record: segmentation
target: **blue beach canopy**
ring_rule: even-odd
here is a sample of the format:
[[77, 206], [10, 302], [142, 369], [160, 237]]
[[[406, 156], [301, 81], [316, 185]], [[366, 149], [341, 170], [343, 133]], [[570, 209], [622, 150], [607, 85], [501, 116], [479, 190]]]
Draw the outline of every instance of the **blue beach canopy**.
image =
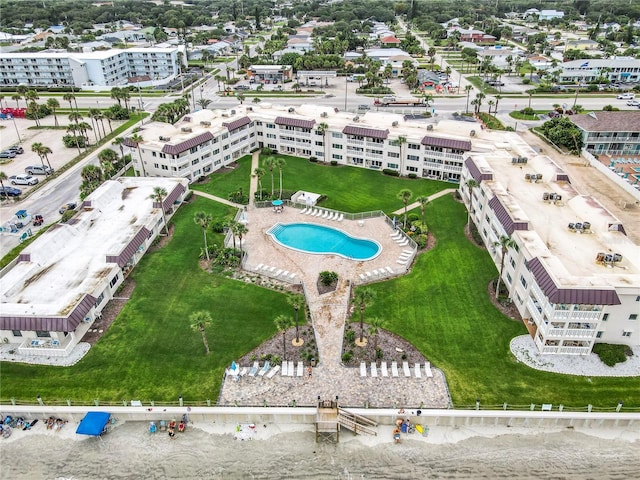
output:
[[277, 200], [273, 200], [272, 203], [273, 206], [278, 206], [283, 205], [283, 201], [278, 199]]
[[106, 412], [88, 412], [81, 421], [76, 430], [76, 434], [80, 434], [94, 436], [100, 436], [102, 433], [110, 418], [110, 414]]

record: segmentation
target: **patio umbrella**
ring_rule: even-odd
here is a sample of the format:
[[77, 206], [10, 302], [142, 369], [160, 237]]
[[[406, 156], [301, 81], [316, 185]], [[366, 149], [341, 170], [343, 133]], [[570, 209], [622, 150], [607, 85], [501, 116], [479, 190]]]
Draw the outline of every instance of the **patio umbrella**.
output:
[[279, 206], [283, 205], [283, 201], [279, 199], [275, 200], [273, 200], [272, 203], [273, 206]]
[[243, 211], [242, 211], [240, 219], [239, 218], [239, 223], [246, 224], [244, 225], [248, 224], [248, 219], [247, 221], [246, 213]]

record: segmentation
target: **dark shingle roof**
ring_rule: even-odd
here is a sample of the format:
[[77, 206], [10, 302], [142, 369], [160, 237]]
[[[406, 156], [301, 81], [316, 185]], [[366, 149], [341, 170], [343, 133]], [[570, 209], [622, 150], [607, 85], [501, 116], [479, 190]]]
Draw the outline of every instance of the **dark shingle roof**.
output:
[[344, 127], [343, 132], [344, 134], [361, 136], [375, 138], [385, 139], [388, 137], [389, 131], [388, 129], [384, 130], [368, 128], [364, 127], [354, 126], [349, 125], [349, 126]]
[[507, 234], [507, 235], [511, 235], [515, 230], [528, 230], [528, 222], [515, 222], [505, 207], [503, 206], [498, 197], [494, 196], [489, 202], [489, 205], [495, 213], [497, 218]]
[[106, 261], [108, 262], [117, 263], [120, 268], [124, 267], [133, 255], [149, 236], [150, 232], [146, 227], [142, 227], [122, 251], [117, 254], [119, 255], [106, 255]]
[[87, 313], [92, 309], [96, 302], [96, 298], [90, 295], [86, 294], [76, 305], [68, 316], [50, 317], [9, 316], [0, 316], [0, 330], [44, 331], [67, 332], [72, 332], [84, 319]]
[[472, 148], [471, 142], [469, 141], [458, 140], [446, 138], [428, 136], [424, 136], [421, 142], [424, 145], [426, 145], [447, 148], [459, 150], [470, 151]]
[[572, 115], [568, 118], [580, 128], [589, 132], [640, 132], [640, 111], [619, 111], [615, 112], [599, 111], [588, 114]]
[[313, 128], [315, 124], [315, 120], [307, 120], [296, 118], [284, 117], [278, 116], [275, 120], [275, 124], [289, 126], [305, 128], [309, 129]]
[[469, 172], [474, 180], [479, 183], [485, 180], [489, 181], [493, 180], [493, 173], [482, 173], [475, 163], [470, 157], [465, 160], [465, 165], [469, 171]]
[[247, 116], [245, 116], [238, 119], [228, 122], [223, 122], [223, 126], [227, 127], [227, 128], [230, 132], [243, 126], [247, 125], [251, 123], [251, 119]]
[[174, 145], [168, 144], [164, 145], [162, 149], [163, 153], [175, 155], [183, 152], [199, 145], [209, 140], [213, 139], [213, 134], [207, 131], [189, 139]]

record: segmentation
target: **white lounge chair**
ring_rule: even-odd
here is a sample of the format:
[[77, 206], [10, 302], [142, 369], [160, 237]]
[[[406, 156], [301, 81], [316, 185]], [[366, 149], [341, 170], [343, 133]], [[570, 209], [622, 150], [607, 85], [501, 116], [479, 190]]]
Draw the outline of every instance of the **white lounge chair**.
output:
[[271, 369], [271, 371], [265, 376], [270, 379], [274, 377], [280, 369], [281, 367], [278, 365], [275, 366], [275, 367]]
[[388, 266], [384, 268], [386, 269], [386, 270], [389, 274], [393, 274], [394, 272], [392, 268]]
[[422, 378], [421, 371], [421, 364], [419, 363], [415, 363], [415, 377], [418, 378]]
[[415, 252], [413, 250], [409, 250], [405, 249], [404, 248], [403, 253], [412, 254]]
[[405, 258], [405, 259], [410, 257], [411, 255], [412, 254], [402, 253], [399, 256], [399, 258]]
[[399, 260], [401, 259], [397, 260], [397, 263], [401, 265], [405, 265], [409, 262], [403, 260]]
[[249, 373], [249, 376], [254, 377], [255, 377], [258, 372], [259, 368], [259, 362], [257, 361], [255, 361]]
[[310, 215], [312, 214], [314, 210], [313, 208], [309, 208], [305, 213], [306, 215]]
[[338, 218], [338, 222], [342, 222], [344, 217], [344, 214], [342, 213], [341, 212]]
[[408, 244], [409, 243], [408, 239], [403, 239], [405, 240], [397, 244], [400, 246], [404, 246]]
[[302, 361], [298, 361], [297, 365], [297, 369], [296, 376], [298, 377], [302, 377], [304, 374], [304, 365]]
[[425, 365], [425, 369], [426, 375], [427, 377], [432, 378], [433, 376], [433, 374], [431, 370], [430, 363], [431, 362], [426, 362]]
[[281, 275], [281, 276], [285, 278], [288, 277], [289, 272], [286, 270], [282, 272]]
[[288, 376], [288, 363], [287, 361], [283, 361], [282, 364], [281, 375], [284, 377]]
[[378, 270], [376, 269], [374, 269], [372, 273], [374, 277], [375, 276], [377, 277], [379, 274]]
[[276, 269], [276, 267], [274, 266], [270, 267], [269, 266], [268, 270], [270, 273], [274, 273]]
[[401, 232], [395, 231], [390, 234], [390, 236], [393, 238], [398, 238], [402, 236]]
[[367, 280], [366, 279], [366, 276], [363, 274], [359, 274], [360, 279], [363, 281]]
[[270, 363], [269, 361], [265, 361], [265, 363], [258, 373], [258, 376], [262, 377], [263, 376], [269, 371], [270, 367]]
[[392, 362], [391, 367], [392, 377], [399, 377], [398, 368], [397, 362], [393, 361], [395, 362]]
[[239, 376], [242, 377], [248, 374], [249, 372], [249, 368], [247, 367], [243, 367], [240, 371]]
[[382, 378], [383, 377], [388, 377], [389, 374], [387, 368], [387, 363], [388, 362], [385, 361], [381, 362], [381, 368], [380, 366]]
[[255, 267], [255, 271], [259, 271], [265, 266], [261, 263], [259, 264]]
[[367, 277], [367, 278], [371, 278], [372, 275], [371, 272], [368, 271], [366, 272], [365, 273]]
[[370, 367], [371, 369], [371, 377], [377, 378], [377, 367], [375, 362], [372, 362]]
[[338, 216], [337, 212], [331, 212], [328, 218], [328, 220], [334, 221], [333, 220], [337, 219], [337, 214]]
[[274, 274], [276, 277], [280, 275], [282, 273], [282, 269], [278, 269]]
[[411, 377], [411, 373], [408, 362], [404, 360], [403, 365], [403, 372], [405, 377]]
[[289, 276], [289, 277], [292, 281], [296, 276], [297, 275], [294, 271], [294, 273], [291, 273]]
[[324, 210], [322, 209], [318, 209], [315, 215], [315, 216], [320, 217], [321, 217], [324, 212]]
[[328, 218], [329, 214], [330, 213], [326, 210], [325, 210], [322, 216], [320, 217], [324, 219]]
[[367, 371], [366, 364], [365, 362], [361, 362], [360, 367], [360, 376], [362, 377], [366, 377], [367, 375]]
[[295, 374], [294, 363], [293, 361], [289, 361], [288, 364], [288, 375], [289, 377], [293, 377]]

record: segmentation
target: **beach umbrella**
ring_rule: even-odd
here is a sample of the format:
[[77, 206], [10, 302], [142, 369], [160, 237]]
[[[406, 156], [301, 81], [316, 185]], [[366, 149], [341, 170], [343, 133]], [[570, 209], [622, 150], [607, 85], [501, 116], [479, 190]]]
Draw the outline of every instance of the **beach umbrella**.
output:
[[283, 201], [279, 199], [275, 200], [273, 200], [272, 203], [273, 206], [279, 206], [283, 205]]
[[243, 210], [239, 221], [239, 223], [246, 224], [244, 225], [248, 224], [248, 222], [246, 214]]

